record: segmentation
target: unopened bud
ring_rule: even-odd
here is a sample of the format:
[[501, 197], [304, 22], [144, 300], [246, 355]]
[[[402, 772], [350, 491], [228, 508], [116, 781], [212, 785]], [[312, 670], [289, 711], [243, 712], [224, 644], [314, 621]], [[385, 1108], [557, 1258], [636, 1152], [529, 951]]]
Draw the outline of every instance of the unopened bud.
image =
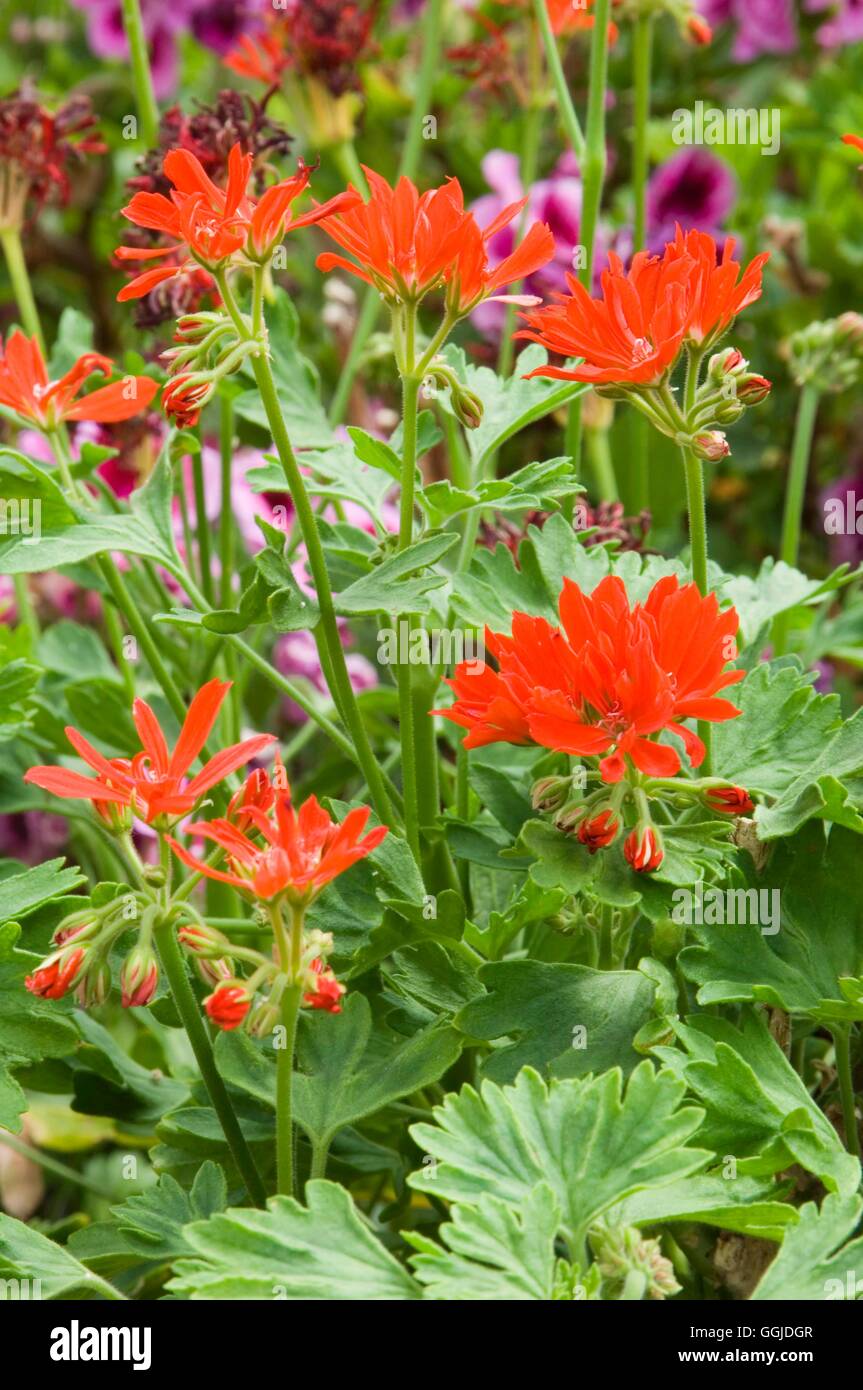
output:
[[725, 434], [718, 430], [709, 430], [700, 433], [693, 437], [692, 446], [699, 458], [711, 462], [716, 462], [729, 455], [730, 449]]

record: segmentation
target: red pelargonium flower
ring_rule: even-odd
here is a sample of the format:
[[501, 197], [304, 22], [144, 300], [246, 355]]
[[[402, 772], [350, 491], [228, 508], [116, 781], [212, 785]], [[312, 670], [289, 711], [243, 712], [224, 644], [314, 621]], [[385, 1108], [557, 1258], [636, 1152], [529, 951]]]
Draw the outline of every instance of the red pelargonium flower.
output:
[[597, 814], [582, 820], [577, 831], [577, 838], [588, 850], [590, 854], [595, 854], [599, 849], [608, 847], [615, 839], [619, 830], [619, 822], [612, 808], [607, 808]]
[[78, 394], [93, 372], [108, 377], [115, 371], [114, 363], [107, 357], [94, 353], [84, 353], [64, 376], [55, 381], [49, 381], [45, 361], [36, 336], [29, 338], [16, 329], [9, 338], [4, 349], [0, 343], [0, 404], [16, 412], [21, 419], [41, 430], [54, 430], [64, 421], [88, 421], [111, 423], [125, 420], [139, 413], [149, 405], [158, 388], [156, 381], [146, 376], [127, 376], [84, 396]]
[[654, 872], [660, 865], [664, 857], [663, 849], [656, 831], [651, 825], [633, 831], [627, 836], [624, 846], [624, 855], [627, 861], [636, 872]]
[[311, 968], [317, 977], [314, 991], [303, 994], [303, 1001], [312, 1008], [336, 1014], [341, 1012], [340, 998], [346, 993], [346, 987], [338, 981], [332, 971], [326, 968], [324, 961], [320, 957], [311, 962]]
[[283, 73], [290, 65], [290, 59], [276, 30], [270, 30], [253, 38], [247, 33], [240, 38], [237, 47], [231, 50], [224, 59], [225, 66], [241, 76], [264, 83], [268, 87], [275, 87], [280, 84]]
[[[594, 28], [595, 18], [588, 11], [594, 0], [546, 0], [546, 6], [554, 33], [558, 35]], [[619, 33], [616, 24], [609, 23], [608, 29], [609, 41], [615, 42]]]
[[735, 785], [710, 788], [706, 793], [706, 800], [711, 809], [719, 813], [737, 816], [746, 816], [754, 812], [754, 804], [745, 788]]
[[91, 800], [95, 804], [128, 807], [150, 824], [161, 818], [175, 819], [190, 812], [203, 794], [276, 741], [272, 735], [256, 735], [216, 753], [188, 783], [184, 779], [206, 743], [231, 683], [214, 678], [199, 690], [192, 701], [172, 754], [152, 708], [140, 698], [133, 701], [132, 714], [143, 748], [131, 759], [107, 759], [73, 728], [64, 730], [75, 751], [98, 774], [94, 779], [68, 769], [49, 766], [32, 767], [23, 780], [62, 797]]
[[678, 226], [674, 242], [668, 243], [661, 258], [641, 251], [634, 256], [628, 272], [615, 252], [609, 254], [609, 267], [601, 274], [602, 296], [595, 300], [573, 275], [566, 276], [570, 293], [556, 296], [558, 302], [523, 315], [529, 326], [515, 336], [541, 343], [548, 351], [567, 357], [583, 357], [583, 365], [570, 368], [543, 366], [528, 374], [597, 384], [622, 383], [643, 386], [657, 385], [676, 361], [687, 340], [706, 346], [724, 332], [737, 314], [761, 295], [761, 270], [770, 253], [755, 256], [738, 280], [739, 264], [731, 258], [735, 241], [727, 239], [718, 264], [716, 244], [708, 234], [696, 231], [683, 233]]
[[[448, 311], [459, 318], [486, 298], [507, 298], [495, 292], [528, 276], [547, 263], [554, 254], [554, 238], [546, 224], [534, 223], [518, 248], [492, 269], [488, 261], [488, 242], [520, 213], [527, 199], [508, 205], [482, 230], [471, 212], [465, 210], [461, 186], [455, 178], [421, 195], [411, 180], [402, 177], [394, 189], [376, 171], [363, 167], [372, 193], [366, 204], [351, 186], [352, 202], [323, 224], [323, 230], [355, 259], [328, 252], [318, 256], [317, 265], [323, 271], [340, 268], [374, 286], [388, 300], [415, 304], [433, 289], [445, 287]], [[536, 303], [532, 296], [517, 302]]]
[[187, 833], [202, 836], [225, 851], [231, 870], [219, 870], [201, 861], [170, 837], [169, 843], [182, 862], [197, 872], [244, 890], [263, 901], [272, 901], [288, 894], [307, 901], [317, 894], [324, 886], [378, 846], [389, 831], [385, 826], [375, 827], [363, 835], [370, 813], [367, 807], [352, 809], [341, 824], [332, 820], [313, 795], [306, 800], [296, 814], [291, 803], [290, 787], [278, 791], [270, 816], [255, 806], [245, 808], [250, 827], [264, 842], [254, 840], [225, 817], [190, 825]]
[[75, 982], [87, 953], [85, 947], [81, 946], [71, 950], [60, 951], [46, 961], [30, 975], [25, 978], [25, 988], [33, 994], [46, 999], [57, 1000], [65, 995]]
[[559, 602], [561, 629], [552, 628], [545, 620], [514, 614], [512, 637], [490, 634], [489, 647], [499, 664], [495, 673], [483, 663], [461, 662], [450, 684], [458, 697], [452, 709], [434, 711], [469, 729], [466, 747], [493, 742], [530, 742], [581, 757], [601, 756], [600, 771], [605, 782], [616, 783], [626, 775], [627, 757], [642, 774], [660, 777], [674, 776], [682, 766], [676, 748], [655, 739], [663, 729], [680, 735], [693, 767], [702, 762], [705, 748], [698, 736], [678, 721], [689, 718], [722, 721], [738, 716], [739, 710], [716, 693], [743, 677], [744, 672], [724, 669], [736, 653], [733, 638], [739, 623], [734, 608], [721, 614], [714, 594], [702, 597], [693, 583], [681, 588], [675, 576], [658, 581], [645, 602], [631, 608], [622, 580], [610, 575], [588, 596], [571, 580], [565, 580]]
[[258, 200], [247, 193], [254, 157], [243, 153], [238, 142], [229, 151], [226, 188], [220, 189], [208, 176], [199, 160], [189, 151], [175, 148], [166, 155], [162, 170], [173, 186], [170, 198], [159, 193], [137, 192], [122, 213], [134, 225], [163, 233], [173, 240], [170, 246], [150, 248], [119, 246], [114, 253], [118, 260], [172, 259], [171, 263], [148, 270], [122, 288], [117, 297], [119, 301], [141, 298], [161, 283], [187, 270], [190, 261], [176, 262], [177, 250], [187, 250], [193, 260], [213, 272], [242, 250], [248, 261], [265, 261], [286, 233], [318, 222], [360, 197], [343, 193], [295, 218], [290, 218], [290, 205], [307, 188], [312, 170], [301, 162], [296, 174], [268, 188]]
[[251, 1006], [251, 998], [246, 989], [240, 984], [230, 981], [218, 985], [214, 992], [204, 999], [205, 1012], [214, 1024], [226, 1031], [234, 1030], [242, 1024]]

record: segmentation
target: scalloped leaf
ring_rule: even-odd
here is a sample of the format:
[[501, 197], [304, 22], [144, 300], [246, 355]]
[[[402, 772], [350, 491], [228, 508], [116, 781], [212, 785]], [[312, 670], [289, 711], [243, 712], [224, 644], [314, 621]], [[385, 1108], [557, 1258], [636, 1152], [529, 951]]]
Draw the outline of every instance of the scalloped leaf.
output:
[[383, 1246], [342, 1186], [316, 1179], [306, 1184], [307, 1207], [286, 1196], [271, 1199], [265, 1212], [237, 1208], [184, 1228], [184, 1238], [196, 1253], [196, 1258], [177, 1260], [175, 1276], [167, 1286], [179, 1298], [223, 1300], [271, 1299], [345, 1301], [402, 1301], [422, 1298], [420, 1287]]
[[751, 1301], [816, 1301], [863, 1298], [863, 1282], [858, 1293], [856, 1271], [861, 1268], [863, 1256], [863, 1236], [849, 1240], [858, 1228], [863, 1210], [863, 1198], [829, 1194], [819, 1210], [815, 1203], [807, 1203], [800, 1209], [798, 1223], [786, 1234], [781, 1249], [752, 1294]]

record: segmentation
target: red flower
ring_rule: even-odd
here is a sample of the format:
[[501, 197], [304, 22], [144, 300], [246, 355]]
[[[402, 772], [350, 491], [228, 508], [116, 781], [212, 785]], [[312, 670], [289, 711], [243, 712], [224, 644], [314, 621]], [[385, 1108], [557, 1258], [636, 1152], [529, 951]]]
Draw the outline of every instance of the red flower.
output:
[[286, 12], [282, 24], [271, 23], [270, 30], [254, 39], [246, 35], [225, 60], [226, 66], [241, 75], [264, 82], [271, 87], [278, 85], [285, 70], [291, 68], [307, 76], [315, 77], [337, 96], [350, 89], [359, 89], [358, 67], [369, 42], [377, 8], [376, 0], [364, 5], [343, 0], [290, 0], [279, 7]]
[[602, 297], [594, 300], [574, 276], [567, 276], [570, 294], [557, 296], [558, 302], [524, 315], [529, 327], [515, 335], [541, 343], [548, 351], [568, 357], [583, 357], [583, 364], [575, 368], [542, 366], [530, 374], [599, 384], [621, 382], [644, 386], [656, 385], [675, 362], [686, 340], [704, 344], [721, 334], [741, 310], [761, 295], [761, 272], [769, 253], [756, 256], [738, 280], [739, 264], [731, 259], [734, 243], [729, 237], [718, 265], [716, 244], [708, 234], [696, 231], [684, 233], [678, 228], [674, 242], [667, 244], [662, 257], [637, 252], [627, 272], [617, 254], [609, 253], [609, 267], [602, 274]]
[[189, 708], [173, 753], [169, 753], [165, 737], [150, 705], [137, 698], [131, 710], [143, 749], [130, 760], [105, 758], [75, 728], [67, 727], [65, 733], [76, 752], [98, 775], [92, 779], [68, 769], [46, 766], [30, 768], [23, 780], [59, 796], [128, 807], [150, 824], [162, 816], [174, 819], [188, 813], [205, 792], [275, 742], [273, 735], [256, 735], [215, 754], [187, 784], [183, 781], [206, 743], [231, 683], [213, 679], [199, 690]]
[[152, 1001], [158, 985], [159, 975], [158, 964], [151, 950], [138, 946], [132, 950], [123, 965], [120, 978], [123, 1008], [146, 1006]]
[[204, 1001], [205, 1011], [212, 1022], [225, 1031], [231, 1031], [240, 1026], [248, 1013], [252, 1000], [242, 984], [227, 982], [218, 986]]
[[290, 60], [276, 32], [269, 31], [254, 38], [244, 34], [240, 39], [237, 47], [229, 52], [225, 59], [225, 66], [241, 76], [262, 82], [269, 87], [275, 87], [280, 84], [283, 73], [290, 65]]
[[483, 663], [461, 662], [450, 683], [457, 696], [453, 709], [434, 711], [469, 729], [466, 747], [495, 742], [534, 743], [582, 757], [601, 756], [600, 771], [605, 782], [618, 782], [626, 775], [626, 757], [646, 776], [671, 777], [680, 770], [680, 759], [674, 747], [654, 740], [664, 728], [681, 736], [693, 767], [705, 757], [702, 741], [677, 721], [687, 718], [726, 720], [740, 713], [729, 701], [716, 698], [717, 692], [743, 677], [743, 672], [724, 670], [737, 651], [732, 640], [739, 621], [733, 608], [721, 614], [714, 594], [703, 598], [693, 583], [680, 588], [676, 577], [658, 581], [645, 603], [631, 606], [620, 578], [606, 577], [589, 596], [573, 582], [565, 579], [559, 602], [561, 629], [552, 628], [545, 620], [515, 613], [511, 638], [488, 633], [488, 644], [500, 667], [495, 673]]
[[508, 205], [485, 229], [480, 229], [472, 213], [465, 210], [461, 186], [455, 178], [420, 195], [414, 183], [402, 177], [394, 189], [376, 171], [364, 168], [372, 194], [366, 204], [351, 186], [352, 203], [324, 223], [323, 230], [355, 259], [324, 252], [316, 262], [323, 272], [338, 267], [374, 286], [388, 300], [415, 304], [433, 289], [445, 287], [448, 311], [462, 317], [484, 298], [499, 296], [494, 292], [533, 273], [554, 256], [554, 239], [547, 225], [534, 223], [519, 247], [492, 270], [488, 263], [488, 241], [520, 213], [527, 200]]
[[83, 354], [66, 374], [56, 381], [49, 381], [45, 362], [36, 337], [29, 339], [17, 329], [9, 338], [4, 352], [0, 344], [0, 403], [16, 412], [23, 420], [41, 430], [53, 430], [63, 421], [90, 421], [112, 423], [125, 420], [146, 409], [158, 389], [156, 381], [146, 376], [127, 376], [84, 396], [79, 396], [81, 388], [94, 372], [108, 377], [116, 370], [110, 358], [94, 353]]
[[86, 948], [82, 946], [69, 950], [60, 951], [50, 958], [31, 975], [25, 978], [25, 988], [33, 994], [47, 999], [56, 1000], [64, 996], [74, 984], [86, 955]]
[[215, 382], [196, 380], [188, 374], [181, 374], [167, 382], [162, 393], [162, 408], [179, 429], [192, 427], [197, 423], [201, 409], [214, 392]]
[[70, 189], [68, 170], [73, 163], [83, 162], [82, 155], [106, 153], [107, 147], [97, 135], [89, 133], [96, 122], [90, 98], [82, 94], [75, 94], [52, 114], [28, 96], [17, 93], [0, 101], [0, 161], [4, 174], [0, 182], [0, 220], [10, 226], [21, 225], [27, 199], [31, 196], [40, 207], [50, 199], [63, 203], [68, 200]]
[[600, 849], [609, 846], [615, 839], [619, 830], [619, 823], [612, 809], [608, 808], [591, 817], [583, 819], [578, 828], [577, 837], [582, 844], [586, 846], [590, 854], [594, 854]]
[[320, 221], [360, 196], [342, 194], [296, 218], [290, 218], [290, 205], [308, 186], [311, 170], [301, 163], [295, 175], [268, 188], [258, 201], [247, 193], [254, 157], [243, 153], [238, 142], [229, 153], [226, 189], [219, 188], [208, 176], [199, 160], [189, 150], [173, 149], [165, 157], [162, 170], [173, 186], [170, 199], [159, 193], [137, 192], [122, 212], [131, 223], [172, 237], [173, 245], [151, 248], [119, 246], [114, 253], [119, 260], [152, 260], [173, 257], [172, 263], [148, 270], [122, 288], [117, 297], [119, 301], [141, 298], [159, 284], [186, 270], [190, 261], [176, 262], [177, 251], [187, 251], [194, 261], [209, 271], [216, 271], [240, 250], [253, 261], [266, 260], [286, 233]]
[[646, 826], [633, 831], [628, 835], [624, 844], [624, 855], [627, 861], [636, 872], [651, 872], [657, 869], [662, 862], [664, 855], [658, 835], [652, 826]]
[[[589, 30], [594, 27], [595, 18], [587, 12], [594, 0], [584, 0], [584, 3], [576, 3], [576, 0], [546, 0], [546, 6], [554, 33], [558, 35], [570, 33], [579, 30]], [[609, 42], [615, 42], [619, 32], [615, 24], [609, 23], [608, 30]]]
[[304, 994], [303, 999], [305, 1003], [315, 1009], [322, 1010], [335, 1014], [341, 1012], [340, 998], [346, 993], [346, 987], [337, 981], [333, 973], [326, 968], [322, 959], [318, 958], [311, 962], [311, 968], [318, 977], [314, 991]]
[[[231, 799], [225, 817], [243, 831], [248, 830], [252, 822], [248, 812], [253, 809], [265, 813], [275, 804], [276, 790], [266, 769], [258, 768], [249, 774], [243, 786]], [[277, 756], [277, 767], [281, 768], [284, 777], [283, 766]]]
[[334, 822], [312, 795], [296, 814], [291, 803], [290, 789], [278, 790], [271, 816], [250, 805], [245, 812], [254, 831], [263, 839], [263, 845], [253, 840], [227, 818], [189, 825], [188, 832], [208, 839], [225, 851], [232, 870], [228, 872], [208, 866], [171, 838], [168, 842], [185, 865], [207, 876], [245, 890], [266, 902], [290, 892], [307, 900], [337, 876], [377, 847], [388, 833], [387, 826], [375, 827], [362, 837], [370, 814], [367, 807], [352, 809], [342, 823]]
[[710, 788], [706, 793], [706, 800], [711, 809], [719, 813], [740, 816], [748, 815], [754, 811], [754, 804], [746, 790], [736, 784], [727, 786]]
[[713, 38], [713, 31], [705, 19], [700, 14], [692, 14], [687, 17], [686, 24], [687, 33], [694, 42], [701, 46], [709, 45]]

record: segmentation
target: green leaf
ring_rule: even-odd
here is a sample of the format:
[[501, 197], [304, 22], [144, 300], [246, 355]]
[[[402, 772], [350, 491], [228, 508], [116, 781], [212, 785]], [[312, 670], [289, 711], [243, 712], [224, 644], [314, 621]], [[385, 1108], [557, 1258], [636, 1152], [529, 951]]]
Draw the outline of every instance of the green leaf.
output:
[[413, 1187], [450, 1201], [475, 1205], [487, 1191], [512, 1204], [521, 1205], [538, 1182], [549, 1182], [560, 1206], [562, 1230], [576, 1247], [584, 1241], [589, 1226], [614, 1204], [642, 1188], [669, 1183], [703, 1168], [711, 1154], [687, 1146], [704, 1113], [697, 1108], [680, 1108], [685, 1088], [670, 1072], [656, 1072], [650, 1062], [642, 1062], [632, 1073], [623, 1094], [621, 1072], [615, 1068], [594, 1079], [544, 1082], [537, 1072], [525, 1067], [512, 1086], [502, 1088], [487, 1080], [478, 1094], [470, 1085], [451, 1095], [435, 1111], [435, 1125], [420, 1123], [410, 1128], [418, 1147], [438, 1161], [408, 1179]]
[[147, 1134], [166, 1112], [185, 1101], [189, 1093], [189, 1087], [183, 1082], [143, 1066], [132, 1058], [109, 1031], [82, 1009], [76, 1012], [76, 1021], [85, 1045], [80, 1051], [74, 1078], [74, 1111], [84, 1114], [110, 1116], [121, 1120], [126, 1130]]
[[431, 526], [438, 526], [453, 516], [478, 508], [490, 508], [498, 512], [521, 511], [555, 511], [561, 499], [585, 491], [573, 476], [570, 458], [564, 457], [529, 464], [501, 479], [482, 479], [469, 489], [458, 488], [448, 479], [435, 481], [417, 491], [417, 501], [425, 512]]
[[0, 926], [13, 919], [19, 920], [49, 902], [67, 894], [85, 882], [83, 874], [75, 867], [64, 868], [65, 859], [61, 857], [45, 861], [39, 865], [0, 880]]
[[731, 700], [741, 711], [741, 717], [715, 726], [713, 730], [713, 773], [749, 790], [772, 798], [780, 796], [797, 777], [808, 772], [842, 722], [838, 696], [818, 694], [813, 688], [813, 673], [804, 674], [796, 664], [775, 663], [761, 663], [747, 674], [746, 678], [728, 691]]
[[425, 1287], [425, 1298], [450, 1301], [551, 1301], [555, 1268], [555, 1239], [561, 1216], [552, 1188], [542, 1182], [532, 1189], [518, 1210], [492, 1195], [483, 1196], [475, 1207], [456, 1205], [451, 1209], [451, 1220], [439, 1229], [443, 1247], [416, 1233], [405, 1233], [405, 1237], [420, 1253], [410, 1259], [417, 1278]]
[[180, 1256], [194, 1253], [184, 1238], [183, 1228], [194, 1221], [207, 1219], [227, 1207], [227, 1188], [224, 1174], [217, 1164], [207, 1161], [201, 1165], [191, 1189], [187, 1193], [170, 1175], [162, 1175], [156, 1185], [111, 1209], [111, 1221], [99, 1222], [71, 1235], [68, 1246], [74, 1255], [98, 1273], [110, 1276], [124, 1269], [135, 1268], [140, 1277], [173, 1262]]
[[[21, 1128], [19, 1116], [27, 1110], [26, 1096], [12, 1074], [17, 1069], [48, 1058], [56, 1058], [72, 1052], [78, 1038], [72, 1023], [57, 1010], [57, 1005], [28, 994], [24, 983], [26, 976], [39, 966], [40, 957], [13, 949], [21, 928], [10, 923], [0, 930], [0, 1127], [18, 1133]], [[15, 879], [0, 880], [1, 896]]]
[[654, 990], [650, 982], [638, 971], [597, 971], [583, 965], [522, 960], [513, 960], [482, 966], [478, 977], [489, 993], [468, 1004], [455, 1019], [456, 1025], [471, 1037], [487, 1041], [508, 1038], [515, 1040], [495, 1049], [483, 1064], [483, 1075], [501, 1084], [512, 1081], [522, 1066], [528, 1065], [548, 1076], [569, 1077], [602, 1072], [619, 1065], [626, 1075], [640, 1060], [632, 1045], [632, 1037], [651, 1015]]
[[39, 680], [40, 672], [37, 666], [25, 659], [15, 659], [4, 664], [0, 670], [0, 742], [7, 742], [19, 735], [30, 724], [29, 699]]
[[790, 783], [771, 806], [758, 805], [755, 818], [759, 836], [765, 840], [791, 835], [812, 818], [831, 821], [863, 834], [863, 742], [863, 709], [858, 709], [850, 719], [840, 725], [831, 738], [822, 741], [820, 748], [808, 766]]
[[[39, 572], [76, 563], [104, 552], [117, 551], [138, 554], [169, 564], [177, 561], [172, 536], [169, 544], [159, 514], [162, 482], [153, 481], [153, 492], [143, 499], [136, 494], [131, 517], [126, 514], [87, 512], [86, 517], [69, 503], [54, 477], [19, 453], [4, 448], [0, 453], [0, 494], [7, 502], [26, 503], [31, 509], [31, 518], [35, 520], [35, 504], [39, 503], [38, 526], [19, 533], [0, 534], [0, 571], [9, 574]], [[141, 492], [147, 493], [149, 482]]]
[[[542, 377], [526, 380], [528, 373], [547, 362], [547, 353], [539, 345], [531, 344], [519, 354], [514, 375], [504, 378], [490, 368], [468, 364], [464, 350], [449, 344], [442, 354], [454, 371], [459, 381], [481, 398], [484, 418], [477, 429], [467, 431], [468, 444], [479, 476], [486, 461], [496, 453], [505, 442], [530, 424], [542, 419], [583, 394], [587, 389], [582, 383], [563, 381]], [[444, 392], [440, 398], [445, 408], [449, 409], [449, 392]]]
[[787, 1228], [797, 1221], [797, 1210], [786, 1201], [776, 1200], [786, 1192], [769, 1182], [741, 1176], [732, 1179], [714, 1174], [699, 1174], [664, 1185], [646, 1188], [626, 1198], [609, 1212], [608, 1221], [618, 1225], [654, 1226], [666, 1222], [695, 1222], [764, 1239], [781, 1240]]
[[183, 1236], [196, 1253], [196, 1259], [180, 1259], [168, 1287], [175, 1295], [192, 1299], [236, 1300], [251, 1299], [398, 1301], [421, 1298], [419, 1286], [385, 1249], [343, 1188], [331, 1182], [316, 1180], [306, 1184], [307, 1207], [286, 1196], [272, 1198], [266, 1211], [232, 1210], [186, 1227]]
[[846, 999], [839, 981], [860, 976], [863, 965], [863, 919], [859, 899], [860, 840], [852, 832], [834, 826], [827, 841], [820, 824], [806, 827], [792, 842], [782, 842], [762, 877], [752, 880], [762, 892], [779, 893], [781, 923], [779, 932], [765, 936], [760, 925], [694, 926], [699, 944], [684, 949], [679, 958], [683, 971], [700, 986], [697, 1000], [702, 1006], [720, 1002], [762, 1002], [828, 1025], [861, 1018], [861, 1006]]
[[[11, 1295], [7, 1282], [10, 1277], [30, 1282], [29, 1297], [40, 1297], [48, 1300], [74, 1297], [82, 1299], [119, 1299], [123, 1296], [104, 1280], [84, 1266], [62, 1246], [11, 1216], [0, 1213], [0, 1295], [4, 1300]], [[35, 1280], [39, 1293], [31, 1292]]]
[[816, 604], [851, 580], [847, 564], [838, 568], [822, 581], [810, 579], [798, 570], [770, 557], [766, 557], [757, 576], [753, 578], [743, 575], [721, 577], [720, 595], [722, 600], [732, 600], [740, 618], [741, 645], [745, 646], [755, 641], [762, 629], [777, 616], [794, 608]]
[[80, 681], [90, 678], [99, 678], [120, 683], [121, 677], [109, 657], [105, 647], [95, 630], [69, 620], [62, 620], [51, 625], [41, 634], [36, 650], [37, 659], [50, 671], [74, 681]]
[[863, 1284], [857, 1285], [857, 1273], [863, 1257], [863, 1237], [849, 1239], [858, 1228], [863, 1210], [863, 1199], [857, 1196], [829, 1194], [819, 1210], [815, 1203], [807, 1203], [800, 1209], [798, 1223], [786, 1234], [781, 1249], [752, 1294], [751, 1301], [818, 1301], [863, 1298]]
[[[338, 1131], [382, 1109], [394, 1101], [440, 1079], [461, 1053], [462, 1040], [454, 1028], [436, 1026], [423, 1030], [407, 1040], [373, 1030], [370, 1006], [362, 994], [351, 993], [339, 1015], [315, 1011], [302, 1016], [297, 1048], [297, 1069], [294, 1079], [294, 1118], [315, 1145], [327, 1146]], [[219, 1068], [226, 1081], [269, 1105], [275, 1107], [275, 1068], [272, 1061], [243, 1034], [221, 1034], [216, 1042]]]
[[706, 1113], [697, 1138], [721, 1156], [736, 1156], [738, 1173], [758, 1176], [782, 1172], [796, 1163], [815, 1174], [829, 1190], [846, 1194], [856, 1192], [860, 1182], [860, 1162], [846, 1151], [836, 1130], [812, 1098], [806, 1086], [770, 1034], [763, 1019], [751, 1011], [744, 1012], [739, 1029], [728, 1020], [701, 1015], [672, 1025], [683, 1050], [660, 1046], [652, 1051], [680, 1076]]
[[430, 606], [427, 594], [447, 583], [447, 575], [434, 572], [419, 574], [435, 565], [459, 541], [455, 532], [422, 538], [398, 553], [390, 556], [338, 594], [335, 599], [337, 612], [343, 615], [357, 615], [381, 612], [402, 613], [426, 613]]

